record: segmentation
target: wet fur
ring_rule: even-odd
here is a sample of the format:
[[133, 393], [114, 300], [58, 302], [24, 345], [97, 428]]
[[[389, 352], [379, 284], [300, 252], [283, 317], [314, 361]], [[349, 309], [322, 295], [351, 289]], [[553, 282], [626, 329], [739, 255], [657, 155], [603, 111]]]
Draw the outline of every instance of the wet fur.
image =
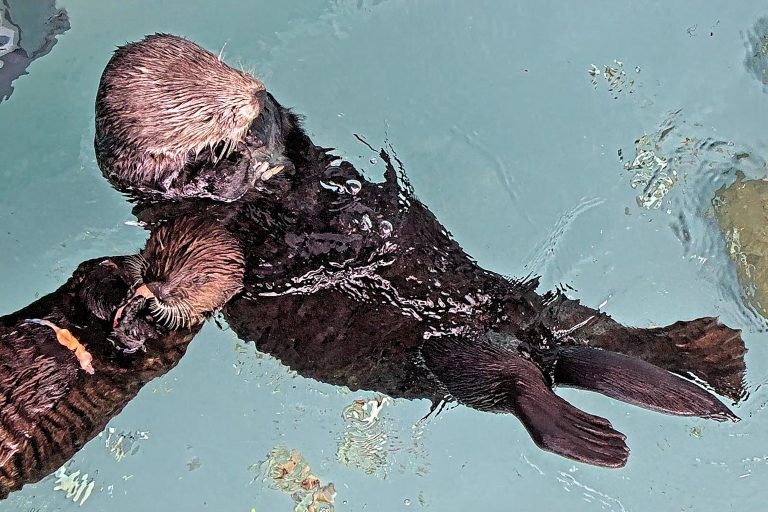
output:
[[[536, 281], [513, 281], [479, 267], [448, 234], [428, 209], [415, 198], [385, 152], [381, 154], [387, 166], [384, 184], [368, 182], [350, 163], [340, 162], [306, 136], [296, 117], [267, 95], [268, 114], [253, 124], [241, 146], [228, 159], [216, 161], [216, 171], [246, 172], [250, 163], [264, 156], [289, 160], [294, 165], [265, 186], [252, 188], [243, 200], [230, 204], [197, 201], [169, 204], [140, 204], [136, 211], [152, 228], [155, 241], [184, 229], [163, 227], [170, 219], [203, 218], [226, 228], [244, 251], [244, 290], [229, 301], [224, 313], [237, 334], [306, 376], [354, 389], [375, 389], [396, 397], [456, 400], [481, 410], [517, 415], [541, 447], [584, 462], [614, 467], [625, 464], [628, 451], [623, 438], [608, 421], [577, 409], [551, 392], [556, 384], [582, 387], [637, 404], [677, 414], [727, 415], [727, 409], [699, 386], [669, 379], [659, 388], [654, 380], [662, 371], [703, 376], [720, 393], [737, 400], [743, 396], [744, 346], [738, 332], [707, 318], [651, 329], [630, 328], [559, 293], [536, 294]], [[168, 259], [167, 244], [152, 243], [129, 269], [124, 258], [85, 262], [63, 287], [16, 313], [0, 318], [0, 430], [0, 497], [55, 470], [107, 424], [147, 381], [169, 370], [179, 361], [198, 326], [171, 332], [153, 322], [140, 300], [126, 314], [127, 333], [147, 351], [128, 355], [113, 345], [110, 316], [136, 284], [130, 273], [175, 283], [166, 298], [194, 296], [199, 308], [220, 294], [201, 293], [192, 275], [173, 278], [182, 259]], [[71, 330], [94, 356], [95, 375], [86, 377], [69, 350], [57, 343], [51, 329], [25, 323], [27, 318], [44, 318]], [[320, 180], [344, 183], [352, 178], [362, 184], [359, 194], [338, 195], [321, 187]], [[362, 228], [360, 218], [367, 215], [377, 227], [384, 219], [393, 225], [390, 233]], [[314, 287], [297, 292], [293, 284], [309, 274]], [[105, 173], [119, 189], [125, 186], [124, 175]], [[136, 148], [127, 145], [121, 155], [130, 158]], [[480, 292], [490, 300], [465, 299]], [[621, 381], [628, 368], [636, 375]], [[210, 171], [208, 164], [201, 164], [200, 174]], [[192, 229], [187, 236], [205, 235]]]
[[219, 58], [198, 45], [178, 36], [156, 34], [117, 49], [107, 65], [101, 78], [96, 100], [96, 128], [95, 147], [97, 160], [102, 171], [123, 189], [155, 190], [162, 193], [184, 185], [177, 180], [186, 165], [203, 152], [210, 153], [213, 161], [228, 155], [242, 139], [251, 123], [260, 113], [264, 86], [252, 76], [228, 66]]
[[[57, 469], [86, 443], [104, 429], [108, 421], [123, 409], [145, 383], [171, 369], [181, 358], [196, 329], [161, 333], [142, 317], [134, 319], [143, 323], [147, 353], [125, 356], [108, 340], [111, 333], [111, 323], [102, 312], [116, 308], [129, 288], [125, 275], [123, 258], [85, 261], [62, 287], [15, 313], [0, 318], [0, 405], [0, 499], [27, 483], [37, 481]], [[26, 322], [30, 318], [43, 318], [72, 331], [94, 357], [95, 374], [89, 375], [81, 370], [72, 351], [58, 343], [53, 329]], [[101, 281], [100, 296], [93, 295], [95, 281]], [[97, 303], [96, 311], [89, 308]]]
[[127, 264], [134, 289], [145, 283], [156, 296], [149, 300], [148, 308], [157, 321], [171, 329], [191, 326], [201, 322], [205, 315], [221, 307], [241, 290], [244, 271], [244, 262], [240, 246], [232, 235], [218, 224], [206, 218], [182, 218], [162, 225], [153, 231], [145, 247], [139, 255], [129, 258]]
[[[310, 141], [294, 117], [284, 108], [280, 123], [270, 130], [282, 137], [286, 157], [294, 163], [294, 169], [230, 205], [186, 204], [180, 210], [203, 209], [238, 237], [245, 250], [246, 270], [243, 293], [228, 303], [223, 313], [240, 338], [255, 341], [259, 349], [272, 354], [303, 375], [354, 389], [374, 389], [396, 397], [456, 400], [477, 409], [516, 414], [540, 447], [586, 463], [618, 468], [626, 463], [628, 451], [623, 435], [613, 430], [609, 422], [575, 408], [551, 392], [556, 385], [582, 387], [637, 405], [674, 414], [736, 419], [727, 407], [701, 387], [669, 373], [707, 375], [718, 392], [738, 400], [743, 394], [744, 346], [739, 334], [708, 317], [653, 330], [625, 327], [604, 314], [557, 293], [537, 294], [537, 280], [515, 281], [479, 267], [450, 236], [431, 212], [415, 197], [406, 179], [385, 151], [379, 155], [387, 166], [384, 183], [369, 182], [348, 162], [340, 162]], [[137, 207], [140, 218], [150, 225], [179, 214], [180, 205]], [[351, 180], [361, 183], [357, 194], [328, 190]], [[252, 132], [264, 131], [263, 121], [251, 128]], [[493, 364], [479, 363], [489, 357], [495, 358]], [[380, 229], [385, 221], [392, 229]]]
[[[580, 387], [660, 412], [723, 419], [737, 419], [726, 406], [698, 385], [671, 374], [706, 376], [719, 392], [737, 400], [743, 396], [744, 344], [737, 332], [708, 317], [653, 330], [625, 327], [601, 312], [585, 307], [559, 293], [536, 294], [537, 281], [514, 281], [479, 267], [458, 245], [429, 210], [414, 197], [406, 178], [395, 169], [388, 153], [379, 154], [387, 166], [384, 184], [370, 183], [347, 162], [333, 162], [324, 149], [313, 145], [296, 123], [284, 135], [297, 168], [281, 185], [255, 195], [240, 205], [229, 207], [227, 227], [246, 239], [247, 272], [243, 294], [228, 304], [224, 315], [241, 338], [255, 340], [259, 349], [272, 353], [303, 375], [357, 389], [377, 389], [393, 396], [455, 399], [473, 408], [516, 414], [540, 447], [591, 464], [616, 467], [626, 464], [628, 450], [622, 434], [614, 431], [608, 421], [578, 410], [551, 392], [556, 385]], [[344, 184], [351, 179], [363, 185], [356, 195], [327, 190], [327, 184]], [[497, 363], [481, 364], [489, 352]], [[363, 227], [362, 217], [370, 218], [372, 227]], [[384, 221], [393, 227], [385, 233], [380, 227]]]
[[[180, 359], [204, 317], [221, 307], [242, 288], [243, 260], [238, 243], [226, 230], [210, 219], [191, 216], [170, 221], [154, 230], [140, 256], [116, 257], [84, 262], [63, 287], [18, 312], [0, 318], [0, 439], [0, 499], [25, 483], [37, 481], [56, 469], [103, 429], [108, 421], [121, 410], [146, 382], [170, 370]], [[28, 322], [33, 318], [44, 319], [69, 330], [93, 356], [94, 375], [82, 372], [72, 351], [60, 344], [52, 328]], [[156, 287], [158, 299], [154, 305], [142, 297], [125, 302], [137, 285], [137, 277]], [[119, 324], [113, 328], [112, 319], [119, 306], [125, 306]]]

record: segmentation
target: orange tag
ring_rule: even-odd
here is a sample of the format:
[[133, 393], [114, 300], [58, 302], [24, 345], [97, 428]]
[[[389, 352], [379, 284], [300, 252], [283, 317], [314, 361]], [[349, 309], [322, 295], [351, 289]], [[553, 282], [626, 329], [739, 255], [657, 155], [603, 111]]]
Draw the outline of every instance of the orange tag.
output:
[[93, 357], [69, 330], [60, 328], [56, 325], [48, 320], [36, 319], [30, 319], [29, 322], [47, 326], [53, 329], [56, 333], [57, 339], [60, 344], [73, 351], [79, 362], [81, 368], [89, 374], [94, 374], [95, 371], [92, 365]]

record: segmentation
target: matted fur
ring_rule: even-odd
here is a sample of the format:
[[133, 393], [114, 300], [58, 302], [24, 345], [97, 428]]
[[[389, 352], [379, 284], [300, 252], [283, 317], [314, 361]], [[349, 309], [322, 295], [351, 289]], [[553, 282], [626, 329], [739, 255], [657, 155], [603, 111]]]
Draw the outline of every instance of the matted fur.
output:
[[156, 296], [149, 303], [150, 310], [157, 321], [170, 328], [189, 327], [203, 320], [204, 316], [222, 307], [241, 289], [244, 272], [244, 258], [238, 242], [220, 225], [211, 220], [183, 218], [163, 225], [153, 231], [144, 249], [139, 255], [131, 257], [127, 266], [135, 287], [145, 284]]
[[262, 83], [245, 72], [228, 67], [220, 58], [194, 43], [181, 37], [164, 34], [156, 34], [118, 48], [103, 72], [96, 98], [96, 155], [102, 171], [118, 178], [126, 185], [154, 187], [170, 183], [190, 158], [207, 149], [212, 151], [221, 143], [220, 151], [225, 154], [241, 140], [253, 120], [259, 115], [261, 106], [257, 93], [266, 89]]

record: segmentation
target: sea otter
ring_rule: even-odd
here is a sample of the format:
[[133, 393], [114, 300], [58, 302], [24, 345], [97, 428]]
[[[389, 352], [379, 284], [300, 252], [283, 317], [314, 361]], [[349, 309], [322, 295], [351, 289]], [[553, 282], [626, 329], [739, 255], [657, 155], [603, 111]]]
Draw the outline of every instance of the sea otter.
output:
[[[0, 499], [26, 483], [38, 480], [56, 469], [105, 427], [106, 423], [132, 399], [144, 384], [174, 367], [201, 326], [201, 320], [228, 300], [242, 287], [243, 261], [238, 244], [227, 232], [207, 219], [180, 218], [154, 231], [140, 256], [102, 258], [84, 262], [61, 288], [15, 313], [0, 318]], [[152, 298], [136, 292], [142, 287], [151, 289]]]
[[[407, 181], [382, 152], [388, 166], [384, 184], [368, 182], [349, 162], [342, 162], [311, 142], [296, 117], [265, 91], [258, 114], [236, 152], [226, 159], [203, 153], [190, 165], [227, 176], [261, 160], [248, 158], [249, 150], [260, 151], [267, 139], [271, 148], [282, 148], [281, 160], [291, 162], [279, 175], [248, 190], [240, 200], [231, 204], [139, 205], [136, 213], [149, 227], [190, 207], [214, 218], [238, 238], [245, 252], [246, 269], [243, 292], [224, 308], [225, 315], [237, 333], [305, 375], [356, 389], [376, 389], [394, 396], [448, 398], [481, 410], [516, 414], [541, 448], [584, 462], [611, 467], [624, 466], [629, 452], [622, 434], [615, 431], [607, 420], [585, 413], [553, 394], [554, 385], [580, 387], [661, 412], [721, 419], [737, 419], [721, 402], [697, 385], [670, 373], [697, 375], [725, 395], [738, 400], [742, 392], [744, 346], [739, 334], [710, 317], [651, 330], [624, 327], [602, 313], [556, 293], [537, 294], [537, 280], [515, 281], [479, 267], [448, 234], [444, 227], [413, 194]], [[173, 36], [156, 36], [141, 43], [147, 46], [161, 43], [167, 51], [177, 43]], [[168, 92], [175, 97], [155, 102], [158, 106], [187, 101], [183, 89]], [[196, 117], [186, 128], [190, 133], [203, 130]], [[193, 43], [183, 40], [176, 50], [190, 53]], [[105, 101], [108, 90], [96, 100]]]
[[[304, 376], [355, 389], [373, 389], [395, 397], [432, 399], [435, 405], [447, 397], [479, 410], [516, 414], [541, 448], [584, 462], [611, 467], [623, 466], [629, 453], [622, 434], [615, 431], [607, 420], [580, 411], [553, 393], [554, 385], [573, 386], [597, 391], [611, 397], [662, 412], [723, 419], [736, 417], [718, 400], [697, 385], [667, 372], [699, 375], [725, 394], [737, 397], [742, 393], [744, 347], [738, 333], [707, 318], [656, 329], [635, 329], [622, 326], [603, 313], [583, 306], [559, 293], [540, 295], [535, 292], [537, 281], [516, 282], [480, 268], [445, 232], [433, 215], [401, 185], [392, 166], [383, 185], [366, 181], [350, 164], [326, 165], [319, 151], [314, 166], [299, 166], [289, 189], [277, 188], [271, 196], [261, 194], [241, 204], [218, 207], [218, 217], [241, 240], [247, 256], [243, 291], [224, 307], [224, 316], [241, 339], [255, 341], [258, 349], [272, 354]], [[353, 183], [355, 194], [334, 192], [320, 185]], [[149, 223], [152, 215], [140, 214]]]

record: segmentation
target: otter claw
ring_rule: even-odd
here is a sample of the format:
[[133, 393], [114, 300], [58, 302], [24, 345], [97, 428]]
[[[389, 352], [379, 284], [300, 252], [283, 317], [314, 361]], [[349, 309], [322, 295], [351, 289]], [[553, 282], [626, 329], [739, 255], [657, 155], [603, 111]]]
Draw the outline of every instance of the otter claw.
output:
[[255, 172], [256, 176], [262, 179], [263, 174], [267, 171], [268, 167], [268, 163], [266, 162], [262, 162], [256, 167]]
[[265, 172], [261, 179], [265, 181], [276, 175], [281, 172], [284, 168], [284, 165], [279, 165], [272, 168]]
[[278, 165], [274, 167], [270, 168], [268, 162], [263, 162], [257, 167], [255, 172], [258, 178], [262, 181], [266, 181], [273, 177], [279, 173], [284, 169], [284, 165]]

